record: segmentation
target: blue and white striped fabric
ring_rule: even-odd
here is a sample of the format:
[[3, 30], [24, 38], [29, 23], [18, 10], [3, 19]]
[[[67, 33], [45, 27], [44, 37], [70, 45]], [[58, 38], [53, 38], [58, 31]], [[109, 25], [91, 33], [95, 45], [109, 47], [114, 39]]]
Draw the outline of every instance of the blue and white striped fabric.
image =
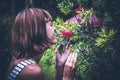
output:
[[34, 60], [30, 59], [26, 60], [25, 60], [17, 64], [10, 74], [9, 73], [8, 80], [15, 80], [15, 79], [20, 72], [24, 69], [24, 67], [30, 64], [32, 64], [36, 63]]

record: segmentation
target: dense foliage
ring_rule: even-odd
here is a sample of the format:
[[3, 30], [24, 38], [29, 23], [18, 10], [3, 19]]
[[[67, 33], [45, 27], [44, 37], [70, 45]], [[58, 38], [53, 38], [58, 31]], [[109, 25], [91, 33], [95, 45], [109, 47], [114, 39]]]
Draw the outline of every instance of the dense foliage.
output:
[[[120, 27], [120, 19], [119, 21], [120, 15], [120, 9], [119, 11], [120, 5], [119, 6], [120, 2], [119, 0], [69, 0], [40, 0], [17, 0], [19, 1], [13, 0], [1, 0], [0, 3], [0, 80], [4, 75], [5, 71], [10, 60], [11, 52], [11, 46], [10, 37], [11, 29], [15, 15], [20, 11], [26, 8], [31, 7], [36, 7], [45, 9], [49, 11], [53, 16], [53, 23], [57, 29], [57, 34], [58, 32], [60, 36], [60, 31], [64, 29], [59, 27], [62, 26], [66, 28], [66, 30], [71, 30], [71, 28], [74, 32], [74, 36], [70, 39], [72, 43], [74, 46], [72, 49], [73, 52], [75, 49], [79, 49], [77, 50], [79, 54], [76, 71], [74, 78], [76, 80], [119, 80], [120, 78], [120, 73], [119, 69], [120, 65], [120, 53], [119, 55], [120, 49], [120, 37], [119, 39], [120, 31], [119, 33]], [[47, 50], [43, 56], [43, 57], [40, 62], [40, 65], [43, 69], [44, 73], [45, 73], [48, 80], [53, 80], [54, 76], [55, 66], [54, 50], [56, 46], [55, 44], [51, 49]], [[64, 23], [72, 17], [75, 16], [74, 10], [77, 8], [81, 8], [82, 6], [85, 10], [90, 11], [90, 13], [86, 19], [87, 24], [85, 24], [83, 28], [82, 25], [77, 23], [67, 22], [65, 25]], [[90, 15], [92, 14], [94, 13], [97, 18], [98, 18], [100, 22], [100, 26], [96, 28], [93, 27], [93, 24], [89, 23]], [[60, 43], [64, 39], [59, 36], [57, 37]], [[80, 19], [83, 20], [78, 22], [84, 22], [84, 20], [85, 19]], [[34, 1], [31, 4], [30, 1]], [[84, 11], [82, 15], [86, 15], [84, 13]], [[4, 80], [3, 78], [1, 79]]]
[[[112, 44], [112, 43], [114, 40], [114, 36], [116, 32], [115, 30], [111, 29], [109, 30], [111, 31], [106, 31], [106, 29], [105, 28], [97, 18], [95, 13], [94, 13], [93, 9], [87, 9], [87, 10], [82, 7], [79, 8], [81, 9], [77, 8], [77, 13], [74, 18], [67, 20], [64, 24], [64, 22], [61, 18], [57, 18], [55, 22], [53, 22], [53, 24], [56, 28], [57, 26], [57, 32], [60, 33], [61, 29], [69, 30], [73, 30], [74, 34], [72, 38], [70, 40], [73, 47], [72, 51], [76, 51], [79, 54], [78, 59], [76, 71], [76, 74], [74, 75], [74, 79], [79, 80], [80, 77], [83, 80], [94, 80], [92, 79], [96, 78], [96, 80], [105, 79], [105, 78], [107, 76], [98, 76], [104, 73], [105, 75], [109, 75], [110, 74], [105, 74], [104, 71], [100, 73], [98, 69], [100, 69], [101, 68], [106, 70], [109, 69], [110, 66], [109, 65], [113, 65], [111, 64], [108, 65], [109, 59], [114, 55], [114, 51], [116, 51]], [[61, 37], [59, 36], [58, 39], [60, 42], [61, 44], [61, 40], [63, 43], [63, 40], [61, 39], [59, 39]], [[106, 67], [102, 68], [102, 66], [108, 66]], [[106, 79], [110, 79], [108, 78], [106, 78]], [[77, 19], [76, 21], [74, 20]], [[109, 58], [108, 56], [109, 54]], [[97, 60], [97, 64], [96, 62]], [[80, 17], [77, 17], [78, 16]], [[108, 59], [108, 62], [107, 61]]]
[[[63, 0], [62, 2], [58, 4], [58, 7], [61, 12], [66, 16], [71, 16], [72, 18], [76, 18], [78, 22], [77, 22], [74, 20], [76, 19], [72, 20], [67, 17], [67, 19], [66, 19], [63, 17], [58, 17], [54, 22], [53, 20], [53, 24], [57, 29], [58, 44], [62, 42], [65, 43], [66, 41], [62, 38], [60, 38], [61, 29], [62, 30], [72, 30], [74, 33], [74, 35], [70, 40], [73, 45], [72, 51], [77, 51], [78, 55], [79, 53], [78, 60], [76, 70], [74, 77], [75, 80], [115, 80], [119, 80], [120, 79], [119, 76], [120, 71], [116, 71], [120, 68], [118, 68], [120, 65], [118, 60], [120, 59], [119, 52], [119, 46], [115, 43], [118, 39], [117, 40], [115, 35], [119, 34], [118, 33], [117, 30], [112, 26], [117, 26], [112, 22], [114, 22], [113, 19], [114, 19], [112, 15], [108, 9], [108, 7], [105, 0], [98, 0], [91, 2], [91, 4], [87, 2], [88, 0], [76, 0], [72, 1], [68, 0]], [[76, 9], [76, 8], [82, 8], [76, 10], [80, 10], [80, 11], [76, 17], [76, 14], [74, 13]], [[53, 66], [55, 64], [52, 64], [49, 66]], [[98, 18], [99, 21], [98, 22], [96, 18]], [[78, 17], [79, 14], [80, 17]], [[119, 41], [118, 44], [120, 44]], [[76, 3], [78, 4], [73, 4]], [[116, 47], [117, 45], [117, 49]]]

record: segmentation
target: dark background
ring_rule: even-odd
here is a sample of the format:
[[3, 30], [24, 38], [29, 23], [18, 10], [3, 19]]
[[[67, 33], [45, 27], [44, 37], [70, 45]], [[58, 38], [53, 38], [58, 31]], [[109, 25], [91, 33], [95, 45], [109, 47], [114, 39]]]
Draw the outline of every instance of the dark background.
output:
[[[32, 7], [41, 8], [45, 9], [49, 11], [53, 17], [53, 21], [57, 16], [62, 16], [63, 18], [67, 18], [68, 16], [63, 15], [65, 14], [60, 13], [59, 9], [57, 8], [57, 4], [63, 0], [0, 0], [0, 80], [4, 80], [3, 78], [5, 73], [11, 57], [11, 38], [10, 40], [11, 32], [11, 28], [13, 24], [14, 19], [17, 13], [22, 10], [26, 8]], [[108, 80], [120, 80], [120, 78], [117, 76], [120, 76], [120, 45], [119, 46], [120, 42], [120, 1], [118, 0], [85, 0], [86, 2], [84, 6], [88, 8], [91, 7], [92, 7], [101, 14], [98, 15], [102, 18], [100, 19], [104, 18], [103, 12], [104, 14], [105, 12], [109, 13], [111, 18], [112, 18], [112, 22], [106, 24], [109, 25], [109, 28], [113, 28], [117, 30], [117, 33], [115, 37], [115, 41], [114, 44], [113, 44], [117, 51], [116, 50], [116, 55], [113, 60], [113, 65], [115, 66], [112, 73], [114, 73], [113, 76], [117, 78], [112, 79], [112, 78]], [[73, 1], [74, 1], [74, 4], [76, 0], [70, 0]], [[31, 3], [29, 2], [32, 1]], [[115, 74], [117, 75], [114, 75]]]

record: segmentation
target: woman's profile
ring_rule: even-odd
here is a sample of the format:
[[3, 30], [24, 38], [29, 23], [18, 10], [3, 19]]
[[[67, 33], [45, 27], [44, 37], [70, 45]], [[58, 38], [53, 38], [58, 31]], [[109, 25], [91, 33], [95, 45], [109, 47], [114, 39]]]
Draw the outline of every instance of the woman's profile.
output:
[[[13, 53], [11, 61], [7, 71], [6, 78], [6, 80], [46, 80], [44, 74], [42, 70], [38, 64], [41, 58], [44, 53], [44, 51], [51, 47], [51, 46], [57, 42], [56, 36], [55, 33], [55, 29], [52, 25], [51, 23], [52, 17], [49, 12], [43, 9], [33, 8], [28, 8], [18, 13], [15, 19], [13, 28], [12, 29], [12, 43]], [[73, 78], [71, 77], [74, 67], [75, 69], [75, 65], [77, 58], [77, 54], [71, 53], [70, 52], [71, 45], [69, 43], [61, 55], [59, 51], [60, 46], [57, 47], [55, 51], [56, 65], [55, 63], [56, 69], [55, 76], [55, 80], [70, 80]]]

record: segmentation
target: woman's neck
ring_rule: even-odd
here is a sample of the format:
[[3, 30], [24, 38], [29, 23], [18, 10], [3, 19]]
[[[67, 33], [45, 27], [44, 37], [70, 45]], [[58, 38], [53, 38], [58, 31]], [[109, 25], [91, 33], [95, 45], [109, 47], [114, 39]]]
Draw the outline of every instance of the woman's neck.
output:
[[40, 60], [43, 54], [44, 53], [37, 55], [32, 58], [34, 60], [35, 60], [38, 64]]
[[42, 57], [42, 56], [46, 49], [45, 49], [42, 51], [37, 55], [32, 58], [34, 60], [38, 63], [39, 63], [39, 62]]

